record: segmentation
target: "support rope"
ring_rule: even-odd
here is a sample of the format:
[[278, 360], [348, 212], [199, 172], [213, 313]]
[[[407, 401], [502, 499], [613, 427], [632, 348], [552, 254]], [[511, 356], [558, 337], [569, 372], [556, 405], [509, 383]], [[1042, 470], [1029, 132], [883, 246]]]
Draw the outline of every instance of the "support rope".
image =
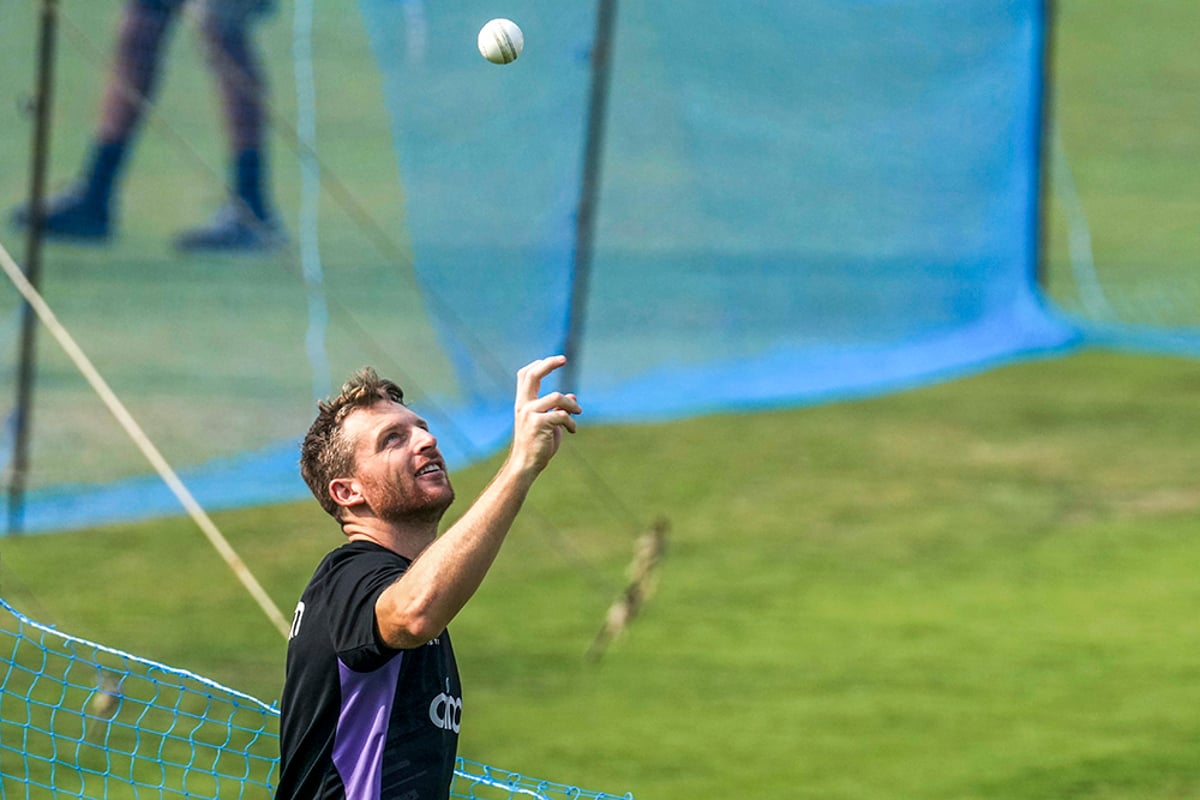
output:
[[61, 323], [41, 295], [32, 285], [4, 246], [0, 243], [0, 266], [49, 332], [56, 340], [134, 443], [147, 459], [212, 545], [284, 638], [288, 637], [290, 627], [282, 614], [223, 535], [97, 370], [88, 357]]

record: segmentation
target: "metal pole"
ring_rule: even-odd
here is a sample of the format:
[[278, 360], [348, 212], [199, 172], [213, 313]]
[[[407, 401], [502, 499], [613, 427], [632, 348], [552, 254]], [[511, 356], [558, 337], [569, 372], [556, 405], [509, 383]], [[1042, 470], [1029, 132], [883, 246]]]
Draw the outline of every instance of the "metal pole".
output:
[[1047, 289], [1046, 273], [1049, 199], [1051, 190], [1048, 152], [1053, 126], [1058, 123], [1053, 118], [1054, 38], [1057, 34], [1057, 9], [1055, 0], [1043, 0], [1038, 5], [1040, 27], [1042, 38], [1039, 50], [1036, 54], [1037, 110], [1037, 134], [1035, 177], [1033, 224], [1035, 229], [1032, 247], [1032, 279], [1036, 288], [1041, 292]]
[[569, 360], [563, 370], [562, 385], [569, 390], [577, 389], [580, 362], [579, 353], [584, 324], [584, 314], [587, 300], [593, 250], [594, 227], [599, 189], [609, 83], [612, 41], [617, 9], [616, 0], [598, 0], [595, 36], [591, 56], [591, 81], [580, 196], [577, 210], [575, 247], [572, 266], [572, 279], [563, 352]]
[[[36, 288], [40, 285], [43, 202], [49, 151], [49, 132], [51, 115], [57, 15], [57, 0], [41, 0], [37, 65], [37, 88], [34, 102], [35, 120], [32, 149], [32, 165], [28, 206], [30, 210], [27, 234], [27, 250], [24, 272], [31, 285]], [[21, 332], [17, 384], [17, 396], [14, 414], [14, 445], [8, 497], [8, 532], [15, 535], [22, 531], [24, 519], [24, 499], [29, 463], [29, 446], [36, 351], [36, 331], [37, 317], [26, 300], [21, 307]]]

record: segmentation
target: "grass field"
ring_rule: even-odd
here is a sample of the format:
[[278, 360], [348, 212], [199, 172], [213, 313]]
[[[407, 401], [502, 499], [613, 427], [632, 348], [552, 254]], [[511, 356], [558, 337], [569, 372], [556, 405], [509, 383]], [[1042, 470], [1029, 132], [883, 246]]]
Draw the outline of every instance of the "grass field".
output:
[[[885, 397], [760, 414], [712, 416], [653, 426], [583, 427], [539, 486], [486, 584], [453, 628], [467, 690], [462, 755], [529, 774], [659, 800], [705, 797], [1020, 800], [1075, 798], [1174, 800], [1200, 795], [1200, 625], [1197, 621], [1200, 493], [1195, 467], [1200, 437], [1200, 361], [1088, 350]], [[1062, 0], [1057, 5], [1055, 114], [1092, 229], [1095, 266], [1120, 318], [1147, 324], [1196, 324], [1200, 160], [1196, 142], [1200, 61], [1189, 55], [1196, 13], [1191, 1]], [[0, 594], [33, 617], [65, 630], [207, 675], [269, 701], [280, 694], [284, 644], [189, 521], [176, 519], [48, 536], [6, 539], [0, 547]], [[313, 502], [217, 514], [218, 523], [286, 614], [317, 561], [340, 537]], [[167, 142], [148, 138], [138, 174], [168, 201], [138, 208], [116, 253], [147, 282], [170, 266], [182, 285], [206, 292], [202, 264], [176, 270], [160, 239], [218, 193], [208, 172], [191, 195], [170, 194], [174, 155]], [[670, 551], [654, 601], [599, 665], [582, 658], [622, 580], [634, 537], [659, 514], [673, 525]], [[1067, 308], [1078, 309], [1060, 206], [1055, 203], [1049, 233], [1049, 290]], [[87, 286], [75, 314], [109, 302], [101, 259], [73, 252], [59, 283]], [[186, 100], [207, 91], [198, 73], [176, 69], [166, 97], [171, 113], [199, 126], [209, 115]], [[382, 123], [355, 115], [370, 82], [352, 82], [353, 92], [326, 94], [348, 135]], [[276, 286], [259, 275], [219, 301], [241, 316], [259, 312]], [[480, 490], [495, 461], [455, 476], [463, 500]], [[67, 162], [83, 143], [82, 121], [55, 144]], [[329, 40], [348, 64], [361, 54], [350, 34]], [[396, 212], [395, 182], [378, 181], [377, 204]], [[95, 72], [65, 71], [80, 97]], [[112, 464], [112, 451], [102, 446], [81, 469]], [[346, 261], [365, 255], [363, 247], [343, 231]], [[377, 162], [348, 158], [336, 167], [345, 174]], [[24, 127], [2, 116], [6, 144]], [[326, 24], [353, 27], [352, 15], [330, 14]], [[9, 79], [20, 53], [0, 51]], [[5, 190], [21, 181], [11, 169], [0, 173]], [[202, 419], [190, 435], [200, 440], [213, 423]], [[277, 25], [273, 46], [285, 48], [287, 30]]]
[[1200, 292], [1196, 268], [1200, 245], [1200, 229], [1192, 222], [1200, 212], [1200, 164], [1196, 131], [1200, 129], [1200, 105], [1197, 101], [1200, 65], [1189, 53], [1190, 29], [1197, 22], [1195, 5], [1185, 2], [1140, 3], [1132, 0], [1058, 0], [1050, 5], [1054, 10], [1051, 113], [1087, 221], [1091, 253], [1073, 255], [1068, 252], [1069, 227], [1064, 212], [1064, 185], [1052, 185], [1048, 217], [1047, 284], [1053, 296], [1070, 309], [1082, 310], [1071, 262], [1094, 260], [1095, 277], [1108, 302], [1092, 313], [1123, 322], [1196, 326]]
[[[891, 397], [794, 411], [713, 417], [653, 427], [584, 428], [538, 488], [487, 584], [454, 627], [468, 693], [462, 752], [470, 758], [593, 788], [632, 790], [641, 798], [724, 796], [859, 798], [1179, 798], [1200, 792], [1195, 705], [1200, 699], [1195, 520], [1200, 504], [1194, 468], [1200, 417], [1200, 364], [1192, 361], [1086, 352], [1069, 358], [1027, 364]], [[20, 607], [64, 628], [204, 673], [269, 700], [278, 696], [283, 644], [188, 522], [171, 521], [4, 542], [0, 590]], [[315, 562], [338, 538], [313, 503], [220, 514], [218, 521], [281, 607], [289, 608]], [[671, 519], [672, 543], [657, 596], [630, 631], [596, 666], [582, 658], [621, 579], [633, 536], [623, 512]], [[490, 467], [484, 464], [457, 479], [463, 497], [479, 488]], [[592, 486], [593, 469], [621, 497], [622, 511]]]

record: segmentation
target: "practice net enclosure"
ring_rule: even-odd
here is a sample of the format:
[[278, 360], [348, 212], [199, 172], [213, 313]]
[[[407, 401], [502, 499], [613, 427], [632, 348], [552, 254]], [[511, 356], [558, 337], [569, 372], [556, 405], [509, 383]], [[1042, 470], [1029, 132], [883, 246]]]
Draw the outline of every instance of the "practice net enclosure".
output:
[[[181, 29], [172, 42], [165, 75], [123, 178], [118, 236], [101, 247], [45, 247], [44, 295], [204, 507], [219, 508], [305, 497], [296, 469], [297, 445], [322, 398], [364, 364], [397, 381], [434, 429], [453, 467], [494, 452], [509, 434], [513, 374], [532, 359], [571, 348], [573, 384], [593, 421], [642, 421], [815, 402], [904, 387], [1073, 344], [1079, 330], [1049, 310], [1036, 284], [1045, 20], [1037, 0], [756, 2], [736, 10], [711, 0], [619, 4], [609, 42], [596, 42], [597, 5], [546, 0], [512, 0], [502, 11], [525, 31], [525, 50], [512, 65], [491, 65], [476, 51], [476, 33], [497, 12], [487, 3], [362, 0], [358, 3], [284, 2], [255, 28], [271, 83], [271, 186], [289, 237], [282, 251], [264, 258], [181, 257], [170, 250], [169, 235], [221, 200], [226, 168], [211, 90], [201, 46]], [[52, 342], [40, 338], [25, 528], [41, 531], [179, 511], [178, 505]], [[51, 184], [66, 184], [88, 147], [119, 4], [62, 3]], [[34, 10], [10, 3], [0, 50], [0, 93], [21, 97], [32, 83]], [[7, 321], [0, 374], [15, 397], [18, 301], [10, 287], [0, 290]], [[21, 147], [1, 153], [0, 191], [17, 204], [29, 170]], [[27, 118], [2, 117], [6, 142], [29, 135]], [[579, 249], [583, 224], [595, 232], [586, 254]]]

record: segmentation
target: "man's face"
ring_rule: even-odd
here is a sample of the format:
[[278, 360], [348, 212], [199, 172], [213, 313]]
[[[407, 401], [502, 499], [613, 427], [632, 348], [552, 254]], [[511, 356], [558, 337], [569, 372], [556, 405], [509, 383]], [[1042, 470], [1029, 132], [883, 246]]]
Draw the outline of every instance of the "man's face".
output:
[[343, 433], [354, 443], [356, 468], [354, 477], [367, 504], [378, 517], [388, 522], [437, 522], [454, 500], [454, 492], [435, 438], [429, 431], [426, 422], [407, 407], [393, 401], [382, 399], [372, 406], [351, 412], [343, 422]]

